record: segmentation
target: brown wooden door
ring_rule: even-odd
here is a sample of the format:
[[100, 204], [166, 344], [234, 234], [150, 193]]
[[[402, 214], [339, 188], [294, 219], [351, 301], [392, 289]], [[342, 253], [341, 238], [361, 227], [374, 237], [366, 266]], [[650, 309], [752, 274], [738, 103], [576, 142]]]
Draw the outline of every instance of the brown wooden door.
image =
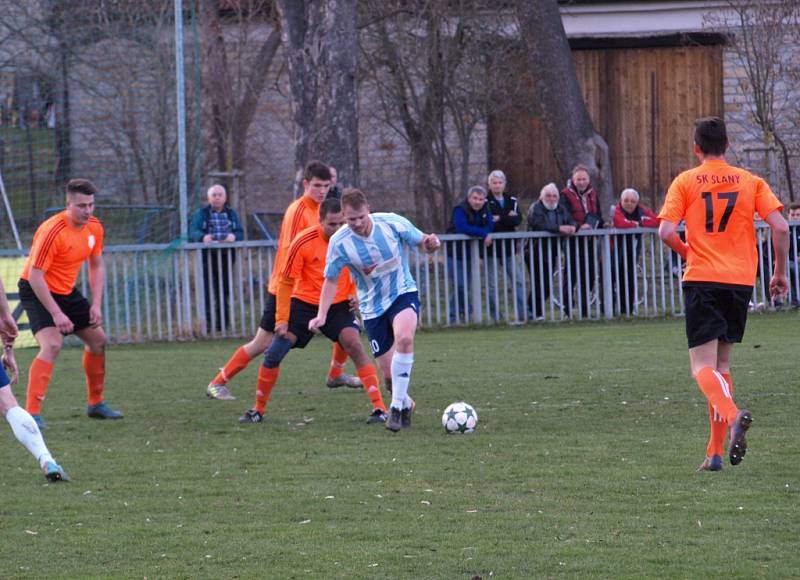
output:
[[[588, 110], [597, 130], [607, 140], [610, 150], [615, 191], [619, 193], [624, 187], [633, 187], [639, 191], [647, 205], [658, 208], [669, 184], [675, 175], [695, 164], [692, 148], [693, 123], [698, 116], [723, 115], [722, 73], [722, 46], [686, 46], [682, 47], [632, 48], [601, 50], [577, 50], [573, 52], [578, 78]], [[542, 124], [535, 114], [521, 107], [493, 117], [489, 124], [489, 154], [491, 169], [503, 169], [509, 178], [509, 190], [522, 194], [526, 206], [536, 199], [542, 186], [551, 181], [563, 188], [567, 176], [558, 169]]]

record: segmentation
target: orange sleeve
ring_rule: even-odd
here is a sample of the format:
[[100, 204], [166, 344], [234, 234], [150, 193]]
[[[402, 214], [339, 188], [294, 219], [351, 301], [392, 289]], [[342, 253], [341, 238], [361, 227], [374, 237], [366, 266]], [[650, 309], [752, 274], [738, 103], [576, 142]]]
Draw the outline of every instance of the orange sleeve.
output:
[[658, 216], [659, 220], [666, 220], [677, 224], [684, 218], [686, 209], [686, 201], [685, 190], [683, 184], [685, 175], [681, 174], [672, 183], [667, 192], [663, 206]]
[[290, 314], [291, 296], [294, 283], [293, 279], [281, 276], [278, 283], [276, 295], [276, 326], [282, 324], [288, 324]]
[[63, 228], [61, 222], [53, 222], [51, 226], [37, 235], [30, 253], [29, 263], [31, 267], [47, 271], [52, 265], [54, 258], [58, 252], [59, 244], [59, 234]]
[[95, 237], [95, 244], [90, 255], [93, 256], [98, 256], [102, 255], [103, 250], [104, 246], [104, 228], [99, 220], [92, 220], [90, 223], [92, 233]]
[[759, 215], [764, 219], [768, 215], [774, 211], [782, 211], [784, 206], [771, 190], [765, 181], [761, 178], [757, 178], [755, 197], [755, 208]]

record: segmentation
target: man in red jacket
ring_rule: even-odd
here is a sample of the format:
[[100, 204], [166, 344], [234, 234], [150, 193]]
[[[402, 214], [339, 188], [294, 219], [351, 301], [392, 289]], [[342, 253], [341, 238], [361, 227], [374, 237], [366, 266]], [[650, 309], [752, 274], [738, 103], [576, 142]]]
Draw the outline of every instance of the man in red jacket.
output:
[[[638, 296], [636, 285], [636, 267], [643, 243], [643, 238], [641, 234], [628, 233], [615, 235], [616, 265], [616, 271], [611, 273], [619, 294], [619, 310], [627, 316], [632, 315]], [[613, 218], [613, 226], [617, 229], [646, 228], [658, 228], [658, 219], [654, 212], [641, 204], [639, 194], [635, 189], [627, 188], [620, 194], [620, 200], [614, 209]]]

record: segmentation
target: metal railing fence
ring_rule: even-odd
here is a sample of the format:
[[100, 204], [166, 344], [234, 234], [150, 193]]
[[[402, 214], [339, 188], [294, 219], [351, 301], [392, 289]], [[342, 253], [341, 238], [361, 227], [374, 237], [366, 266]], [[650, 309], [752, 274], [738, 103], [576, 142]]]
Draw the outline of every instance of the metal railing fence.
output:
[[[474, 324], [549, 322], [668, 316], [684, 314], [680, 283], [683, 261], [659, 240], [655, 229], [601, 230], [568, 237], [536, 232], [495, 234], [489, 248], [481, 240], [460, 235], [441, 235], [442, 246], [435, 254], [411, 253], [411, 268], [418, 285], [421, 300], [420, 325], [429, 327]], [[157, 244], [110, 246], [105, 248], [106, 281], [103, 304], [104, 327], [113, 343], [185, 340], [201, 337], [248, 337], [257, 332], [276, 249], [276, 241], [253, 241], [208, 245], [197, 243], [181, 245]], [[754, 310], [770, 305], [768, 283], [772, 272], [773, 252], [767, 228], [758, 227], [759, 274], [752, 294]], [[798, 305], [800, 270], [797, 266], [799, 224], [792, 225], [789, 272], [792, 305]], [[84, 268], [78, 286], [88, 296], [88, 281]], [[24, 253], [5, 249], [0, 255], [17, 258]], [[15, 291], [15, 280], [5, 279], [7, 292]]]

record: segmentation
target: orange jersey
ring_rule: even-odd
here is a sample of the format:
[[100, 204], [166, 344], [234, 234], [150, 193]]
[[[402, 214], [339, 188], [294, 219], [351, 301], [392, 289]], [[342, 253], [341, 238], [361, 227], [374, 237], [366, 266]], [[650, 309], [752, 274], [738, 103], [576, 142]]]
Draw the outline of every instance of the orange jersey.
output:
[[[290, 302], [288, 298], [289, 288], [291, 288], [291, 296], [310, 304], [319, 304], [323, 281], [329, 240], [325, 238], [322, 226], [318, 225], [302, 230], [291, 244], [285, 260], [278, 292], [276, 321], [287, 322]], [[343, 270], [338, 280], [336, 293], [332, 302], [333, 304], [344, 301], [355, 295], [355, 287], [348, 270]]]
[[21, 275], [22, 279], [29, 280], [30, 270], [34, 268], [43, 270], [48, 288], [52, 293], [66, 295], [72, 292], [82, 265], [89, 257], [102, 255], [104, 235], [104, 228], [98, 219], [92, 216], [87, 224], [78, 228], [71, 225], [64, 210], [42, 223], [36, 230], [30, 252]]
[[699, 166], [681, 173], [673, 182], [668, 191], [659, 217], [677, 224], [683, 219], [686, 225], [686, 240], [689, 246], [684, 282], [710, 282], [752, 286], [755, 282], [757, 267], [757, 253], [754, 222], [755, 211], [763, 218], [775, 211], [783, 210], [783, 206], [764, 180], [743, 169], [732, 166], [721, 159], [707, 159]]
[[276, 254], [271, 275], [268, 286], [268, 292], [277, 295], [278, 286], [285, 259], [290, 245], [300, 231], [319, 224], [319, 203], [309, 196], [304, 195], [289, 205], [285, 213], [281, 226]]

